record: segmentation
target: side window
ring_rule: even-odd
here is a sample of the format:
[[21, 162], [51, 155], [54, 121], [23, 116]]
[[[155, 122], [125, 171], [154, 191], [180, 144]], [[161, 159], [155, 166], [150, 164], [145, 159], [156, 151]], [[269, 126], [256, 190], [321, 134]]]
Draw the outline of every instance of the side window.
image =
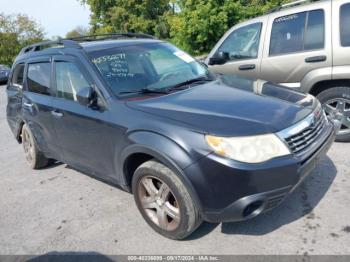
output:
[[231, 33], [224, 41], [220, 47], [217, 51], [217, 53], [221, 52], [225, 52], [229, 53], [230, 60], [255, 59], [258, 55], [259, 46], [262, 23], [257, 23], [249, 25], [239, 28]]
[[324, 11], [322, 10], [316, 10], [308, 13], [308, 17], [307, 21], [306, 32], [304, 40], [304, 50], [313, 50], [320, 49], [324, 48], [325, 30], [325, 22]]
[[340, 32], [341, 44], [343, 47], [347, 47], [350, 46], [350, 4], [345, 4], [341, 6], [340, 11]]
[[23, 88], [24, 72], [25, 65], [23, 64], [19, 64], [17, 65], [16, 65], [13, 71], [12, 78], [11, 82], [13, 83], [11, 84], [20, 88]]
[[298, 13], [274, 19], [272, 28], [270, 44], [270, 55], [277, 55], [300, 52], [310, 50], [320, 49], [324, 48], [324, 40], [325, 36], [324, 29], [324, 10], [314, 10], [314, 11]]
[[82, 89], [90, 86], [89, 82], [86, 79], [78, 67], [74, 63], [70, 62], [65, 62], [56, 62], [55, 65], [56, 83], [57, 93], [57, 97], [62, 98], [69, 100], [77, 101], [77, 93]]
[[35, 93], [46, 95], [50, 95], [51, 72], [51, 63], [47, 62], [44, 62], [40, 63], [33, 63], [28, 65], [27, 82], [28, 87], [28, 91]]

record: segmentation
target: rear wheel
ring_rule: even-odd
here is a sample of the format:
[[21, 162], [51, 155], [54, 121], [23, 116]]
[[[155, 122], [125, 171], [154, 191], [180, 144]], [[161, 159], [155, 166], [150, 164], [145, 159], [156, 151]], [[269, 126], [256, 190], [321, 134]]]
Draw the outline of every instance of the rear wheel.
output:
[[140, 166], [135, 172], [132, 183], [133, 192], [136, 204], [143, 217], [146, 221], [155, 231], [168, 238], [175, 239], [183, 239], [190, 235], [200, 224], [201, 220], [197, 208], [185, 186], [174, 172], [159, 162], [153, 161], [148, 161]]
[[43, 154], [43, 153], [39, 151], [34, 139], [33, 135], [27, 124], [24, 124], [22, 130], [22, 143], [26, 159], [29, 166], [33, 169], [37, 169], [42, 168], [48, 165], [49, 161]]
[[350, 142], [350, 87], [335, 87], [326, 90], [320, 93], [317, 97], [320, 100], [327, 115], [333, 117], [337, 115], [339, 120], [341, 121], [341, 127], [339, 132], [336, 138], [336, 141], [341, 142]]

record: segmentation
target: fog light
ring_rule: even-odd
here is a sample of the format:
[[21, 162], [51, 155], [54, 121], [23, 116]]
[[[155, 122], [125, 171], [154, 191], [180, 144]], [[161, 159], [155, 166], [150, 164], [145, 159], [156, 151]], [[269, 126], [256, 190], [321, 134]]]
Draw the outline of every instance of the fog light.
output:
[[263, 211], [263, 207], [264, 203], [262, 200], [258, 200], [260, 201], [256, 201], [248, 205], [243, 211], [243, 215], [245, 218], [249, 217], [253, 217], [258, 215], [259, 214]]

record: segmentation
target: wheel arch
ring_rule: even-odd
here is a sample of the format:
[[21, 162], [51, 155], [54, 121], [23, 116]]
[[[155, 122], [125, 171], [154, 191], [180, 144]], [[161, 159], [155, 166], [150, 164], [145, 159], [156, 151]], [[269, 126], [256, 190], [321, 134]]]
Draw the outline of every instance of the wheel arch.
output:
[[[119, 171], [121, 175], [121, 182], [131, 193], [131, 183], [134, 172], [143, 163], [152, 159], [156, 160], [165, 165], [178, 175], [180, 179], [188, 189], [189, 193], [199, 209], [201, 211], [201, 203], [197, 194], [189, 179], [182, 170], [193, 162], [187, 154], [176, 143], [161, 135], [142, 131], [143, 132], [138, 132], [129, 137], [134, 143], [129, 146], [122, 152], [120, 160], [120, 167]], [[153, 145], [152, 141], [157, 138], [158, 143]], [[163, 146], [163, 150], [159, 148]]]
[[318, 83], [331, 80], [332, 78], [332, 67], [325, 67], [321, 68], [318, 68], [310, 71], [305, 74], [300, 83], [301, 91], [302, 91], [306, 93], [311, 93], [312, 88]]
[[314, 84], [311, 88], [309, 92], [311, 94], [315, 96], [316, 96], [322, 92], [330, 88], [337, 87], [350, 87], [350, 79], [336, 79], [332, 80], [326, 80], [320, 81]]
[[21, 120], [18, 125], [18, 126], [15, 137], [18, 143], [22, 143], [22, 130], [25, 123], [23, 120]]

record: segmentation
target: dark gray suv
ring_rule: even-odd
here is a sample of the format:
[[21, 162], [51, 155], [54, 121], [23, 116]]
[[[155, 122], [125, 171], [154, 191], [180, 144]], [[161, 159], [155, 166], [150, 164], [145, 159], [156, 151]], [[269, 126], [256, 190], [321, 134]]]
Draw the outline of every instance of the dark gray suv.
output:
[[8, 98], [7, 119], [17, 141], [22, 143], [27, 161], [32, 168], [44, 167], [53, 159], [63, 162], [77, 169], [115, 184], [133, 193], [136, 204], [144, 218], [154, 230], [167, 237], [175, 239], [185, 238], [198, 227], [203, 220], [213, 222], [246, 220], [276, 207], [307, 176], [330, 147], [335, 137], [335, 129], [314, 97], [264, 81], [254, 80], [232, 76], [215, 76], [205, 66], [171, 44], [142, 35], [128, 34], [101, 37], [86, 37], [79, 41], [65, 40], [34, 45], [24, 48], [15, 61], [7, 89]]

